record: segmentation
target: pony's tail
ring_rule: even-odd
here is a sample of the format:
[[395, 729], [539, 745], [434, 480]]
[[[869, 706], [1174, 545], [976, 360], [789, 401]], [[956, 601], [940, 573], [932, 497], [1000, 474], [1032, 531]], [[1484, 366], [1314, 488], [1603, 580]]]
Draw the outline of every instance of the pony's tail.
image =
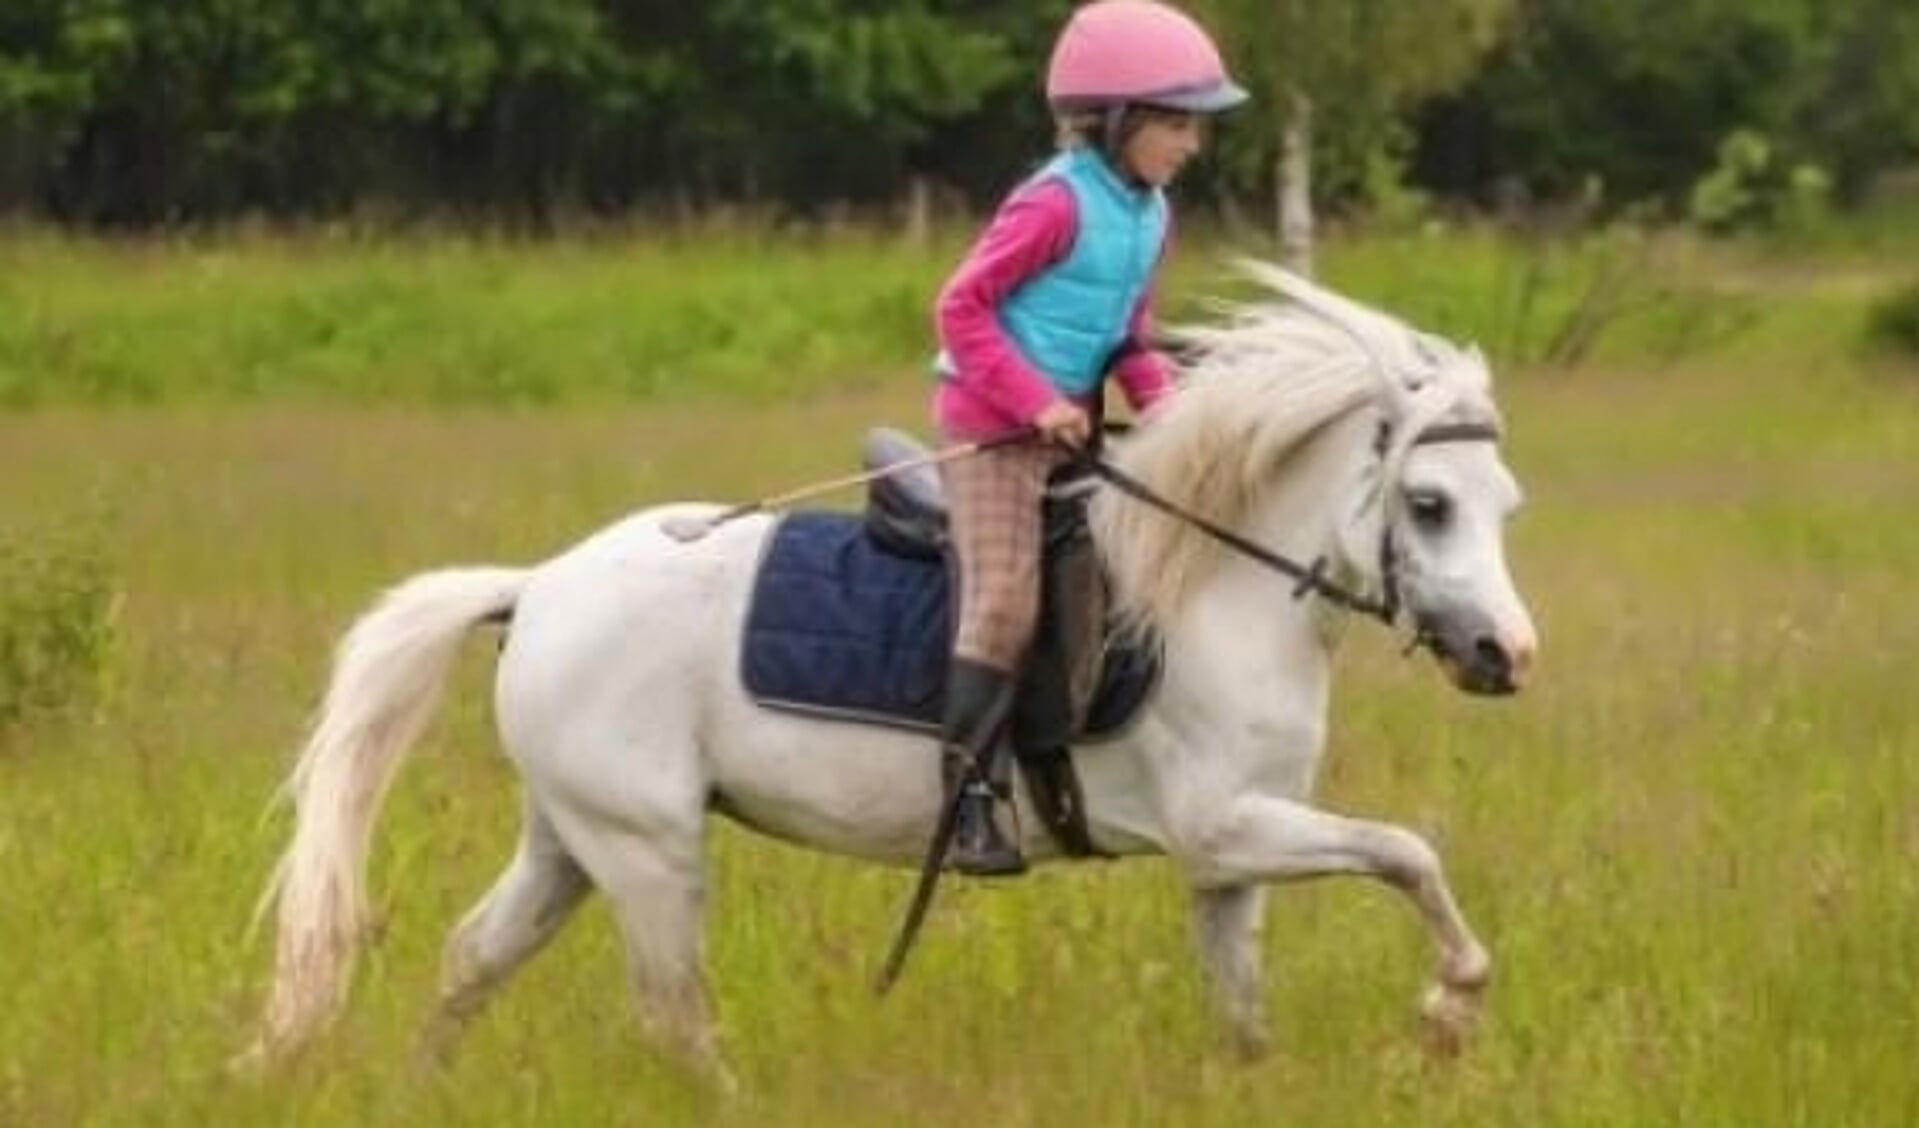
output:
[[527, 570], [475, 567], [422, 573], [392, 589], [352, 627], [340, 644], [324, 702], [282, 795], [296, 810], [294, 833], [254, 914], [256, 926], [271, 907], [278, 910], [274, 975], [256, 1043], [239, 1059], [242, 1066], [266, 1066], [291, 1056], [324, 1027], [344, 1001], [358, 948], [367, 927], [364, 869], [373, 823], [401, 759], [430, 719], [464, 636], [483, 621], [508, 615], [526, 584]]

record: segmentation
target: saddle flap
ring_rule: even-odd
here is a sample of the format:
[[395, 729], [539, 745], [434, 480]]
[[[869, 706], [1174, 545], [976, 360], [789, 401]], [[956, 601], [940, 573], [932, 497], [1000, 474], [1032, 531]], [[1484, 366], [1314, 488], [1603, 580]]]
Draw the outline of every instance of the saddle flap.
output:
[[[742, 638], [740, 673], [747, 694], [764, 706], [841, 720], [935, 731], [943, 714], [951, 635], [949, 578], [944, 566], [879, 550], [861, 521], [850, 514], [801, 511], [784, 516], [770, 538], [755, 577]], [[1075, 743], [1111, 735], [1123, 728], [1156, 686], [1160, 659], [1157, 639], [1127, 635], [1111, 636], [1097, 647], [1102, 659], [1098, 686]]]
[[[876, 478], [869, 488], [865, 523], [870, 536], [886, 550], [909, 557], [941, 560], [947, 540], [948, 509], [938, 471], [933, 465], [921, 465]], [[931, 452], [915, 438], [890, 427], [878, 427], [868, 432], [863, 447], [862, 464], [871, 473], [928, 457]]]

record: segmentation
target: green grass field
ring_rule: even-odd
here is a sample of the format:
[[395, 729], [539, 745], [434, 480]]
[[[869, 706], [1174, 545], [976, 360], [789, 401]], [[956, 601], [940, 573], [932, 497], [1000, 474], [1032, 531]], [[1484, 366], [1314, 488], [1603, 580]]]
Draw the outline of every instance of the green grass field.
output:
[[[631, 1022], [611, 922], [594, 906], [506, 991], [444, 1074], [412, 1072], [409, 1043], [432, 998], [441, 939], [506, 858], [516, 821], [514, 781], [489, 733], [489, 645], [475, 639], [439, 722], [398, 786], [379, 831], [373, 884], [385, 925], [334, 1036], [293, 1075], [261, 1085], [222, 1075], [257, 1006], [269, 948], [243, 931], [286, 826], [263, 815], [321, 686], [332, 641], [377, 589], [413, 571], [461, 561], [533, 561], [631, 507], [676, 496], [746, 498], [848, 468], [860, 430], [877, 419], [920, 425], [924, 388], [912, 365], [933, 256], [879, 245], [845, 253], [810, 287], [814, 248], [556, 247], [75, 246], [28, 235], [0, 249], [0, 388], [39, 409], [0, 415], [0, 532], [98, 527], [121, 592], [99, 700], [0, 733], [0, 1125], [835, 1124], [1905, 1126], [1919, 1121], [1919, 714], [1911, 684], [1919, 635], [1919, 372], [1874, 358], [1857, 344], [1868, 299], [1898, 277], [1897, 264], [1858, 258], [1784, 261], [1694, 248], [1672, 261], [1690, 296], [1622, 322], [1585, 368], [1504, 372], [1509, 457], [1531, 494], [1511, 548], [1544, 638], [1536, 686], [1513, 702], [1469, 701], [1368, 627], [1350, 632], [1323, 795], [1330, 806], [1407, 823], [1433, 838], [1498, 965], [1484, 1028], [1465, 1057], [1439, 1062], [1422, 1054], [1413, 1007], [1428, 961], [1421, 929], [1395, 895], [1331, 881], [1276, 894], [1265, 939], [1277, 1050], [1251, 1066], [1226, 1053], [1204, 1004], [1176, 873], [1161, 861], [1051, 869], [1011, 889], [948, 888], [903, 988], [882, 1004], [866, 990], [911, 880], [721, 830], [714, 839], [709, 952], [728, 1049], [747, 1095], [722, 1104], [652, 1057]], [[1433, 239], [1336, 253], [1332, 276], [1456, 330], [1498, 339], [1505, 276], [1483, 245]], [[676, 330], [662, 310], [705, 310], [709, 345], [650, 345]], [[1448, 257], [1491, 273], [1455, 294], [1444, 287]], [[739, 294], [765, 315], [733, 319]]]

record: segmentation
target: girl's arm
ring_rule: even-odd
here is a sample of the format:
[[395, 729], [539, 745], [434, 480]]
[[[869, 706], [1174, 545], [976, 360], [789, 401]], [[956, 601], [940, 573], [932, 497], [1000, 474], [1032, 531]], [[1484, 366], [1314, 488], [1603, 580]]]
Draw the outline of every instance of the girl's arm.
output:
[[1174, 390], [1166, 359], [1150, 347], [1153, 324], [1152, 306], [1159, 273], [1169, 255], [1172, 240], [1171, 219], [1169, 214], [1167, 232], [1155, 270], [1155, 278], [1137, 304], [1130, 319], [1128, 336], [1113, 365], [1112, 374], [1120, 386], [1129, 405], [1136, 414], [1143, 414]]
[[1166, 359], [1149, 346], [1152, 324], [1150, 291], [1136, 307], [1128, 337], [1112, 369], [1113, 376], [1119, 384], [1129, 405], [1136, 414], [1143, 414], [1174, 391]]
[[1021, 353], [998, 321], [997, 307], [1021, 285], [1070, 253], [1078, 221], [1070, 190], [1062, 184], [1046, 180], [1008, 198], [942, 290], [935, 307], [937, 333], [956, 371], [952, 377], [1021, 422], [1029, 422], [1061, 396]]

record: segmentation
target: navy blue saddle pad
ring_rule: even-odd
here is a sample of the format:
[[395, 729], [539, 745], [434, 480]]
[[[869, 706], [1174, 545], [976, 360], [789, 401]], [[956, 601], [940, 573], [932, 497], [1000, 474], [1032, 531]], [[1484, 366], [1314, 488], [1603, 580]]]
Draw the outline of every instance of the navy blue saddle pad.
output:
[[[746, 691], [763, 706], [849, 720], [937, 731], [943, 710], [952, 626], [946, 569], [941, 563], [889, 554], [870, 539], [859, 516], [801, 511], [780, 519], [760, 562], [745, 628], [741, 672]], [[1109, 734], [1124, 724], [1151, 691], [1157, 676], [1158, 649], [1150, 644], [1112, 649], [1084, 730], [1087, 737]]]

